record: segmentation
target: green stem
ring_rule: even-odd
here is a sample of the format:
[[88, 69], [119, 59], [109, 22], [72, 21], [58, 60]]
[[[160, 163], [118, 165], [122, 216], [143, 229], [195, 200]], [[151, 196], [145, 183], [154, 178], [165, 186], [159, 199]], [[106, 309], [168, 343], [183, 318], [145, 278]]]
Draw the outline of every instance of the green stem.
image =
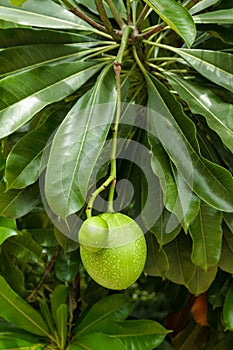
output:
[[102, 22], [107, 31], [112, 37], [116, 42], [119, 42], [119, 37], [116, 33], [111, 24], [111, 23], [108, 18], [107, 15], [106, 11], [104, 7], [103, 2], [102, 0], [95, 0], [95, 2], [96, 8], [98, 12]]
[[146, 17], [151, 10], [150, 6], [146, 4], [143, 9], [137, 20], [135, 24], [135, 26], [139, 27], [142, 22]]
[[146, 39], [153, 35], [158, 33], [163, 30], [166, 26], [166, 23], [164, 22], [162, 23], [150, 28], [150, 29], [140, 34], [138, 34], [137, 38], [140, 39]]
[[118, 24], [121, 29], [125, 26], [125, 23], [119, 14], [119, 13], [112, 0], [106, 0], [107, 3], [114, 17], [114, 18]]

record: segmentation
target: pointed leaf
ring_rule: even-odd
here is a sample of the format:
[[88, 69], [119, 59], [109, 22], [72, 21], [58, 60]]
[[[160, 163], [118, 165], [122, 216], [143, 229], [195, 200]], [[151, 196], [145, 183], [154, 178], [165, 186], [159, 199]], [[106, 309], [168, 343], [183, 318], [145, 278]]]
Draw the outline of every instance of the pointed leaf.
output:
[[154, 10], [178, 35], [182, 37], [188, 46], [191, 46], [195, 38], [196, 34], [196, 30], [195, 25], [191, 16], [188, 11], [184, 7], [173, 0], [144, 0], [144, 2]]
[[170, 332], [157, 322], [149, 320], [126, 320], [128, 321], [116, 322], [112, 323], [114, 324], [109, 324], [109, 328], [104, 330], [108, 334], [118, 338], [126, 347], [128, 350], [141, 349], [149, 350], [153, 349], [158, 346], [162, 343], [165, 337], [168, 333]]
[[33, 183], [38, 179], [41, 169], [41, 162], [42, 154], [49, 138], [55, 129], [60, 123], [62, 121], [68, 110], [69, 104], [64, 108], [58, 105], [58, 106], [47, 109], [47, 112], [43, 112], [42, 118], [46, 118], [45, 119], [41, 126], [29, 132], [16, 143], [9, 153], [7, 157], [5, 171], [5, 177], [8, 190], [14, 188], [18, 189], [23, 188]]
[[107, 335], [102, 333], [90, 333], [92, 334], [85, 335], [80, 337], [69, 345], [66, 350], [84, 350], [82, 349], [91, 350], [95, 349], [102, 350], [110, 349], [113, 350], [128, 350], [122, 342], [118, 339]]
[[209, 12], [200, 14], [193, 17], [194, 22], [199, 24], [200, 23], [215, 23], [230, 24], [230, 26], [233, 22], [233, 8], [228, 8], [230, 9], [226, 9]]
[[224, 144], [233, 152], [233, 124], [232, 120], [233, 110], [233, 105], [225, 102], [216, 95], [209, 89], [193, 81], [188, 80], [173, 74], [166, 75], [170, 83], [176, 90], [182, 98], [186, 101], [190, 108], [192, 112], [197, 114], [201, 114], [205, 117], [208, 124], [221, 138]]
[[49, 205], [54, 213], [63, 218], [81, 209], [85, 202], [90, 183], [91, 176], [97, 160], [103, 147], [114, 116], [116, 96], [115, 91], [115, 79], [112, 67], [108, 65], [99, 76], [95, 85], [92, 90], [79, 99], [56, 132], [53, 140], [48, 162], [45, 180], [45, 194]]
[[56, 286], [52, 294], [51, 299], [51, 306], [53, 318], [56, 324], [60, 321], [59, 320], [57, 317], [57, 311], [59, 307], [61, 304], [65, 304], [66, 302], [68, 291], [68, 287], [64, 284], [60, 284]]
[[[218, 0], [202, 0], [192, 6], [190, 10], [189, 8], [190, 15], [191, 13], [192, 15], [196, 13], [200, 12], [211, 6], [216, 4], [217, 2], [218, 4]], [[192, 18], [195, 19], [195, 17]]]
[[6, 282], [3, 277], [0, 276], [0, 301], [1, 305], [0, 312], [0, 316], [6, 320], [14, 324], [27, 331], [37, 335], [44, 336], [48, 336], [48, 330], [46, 325], [44, 321], [38, 312], [34, 309], [25, 301], [18, 296], [10, 287]]
[[216, 266], [209, 268], [205, 273], [201, 268], [197, 267], [196, 268], [195, 274], [192, 279], [187, 285], [187, 287], [190, 292], [191, 293], [195, 295], [199, 295], [207, 291], [214, 280], [216, 276], [218, 270], [217, 266]]
[[194, 264], [200, 267], [205, 271], [207, 271], [209, 267], [213, 266], [217, 264], [220, 258], [221, 253], [222, 237], [222, 229], [221, 225], [222, 221], [222, 213], [202, 202], [200, 209], [195, 219], [191, 223], [189, 228], [191, 237], [193, 241], [192, 260]]
[[57, 322], [56, 321], [58, 336], [60, 340], [61, 348], [64, 348], [67, 338], [67, 332], [68, 314], [68, 308], [67, 304], [61, 304], [58, 308], [56, 314], [58, 315], [56, 316]]
[[78, 326], [76, 330], [76, 334], [75, 338], [79, 339], [81, 334], [87, 334], [95, 332], [103, 332], [103, 324], [106, 324], [112, 320], [116, 321], [120, 321], [125, 319], [129, 315], [132, 310], [132, 301], [124, 294], [113, 294], [113, 295], [105, 297], [92, 306], [90, 310]]
[[38, 3], [33, 0], [27, 0], [21, 7], [17, 7], [12, 5], [6, 0], [0, 0], [0, 18], [6, 21], [14, 22], [22, 25], [39, 27], [54, 28], [62, 29], [91, 30], [91, 27], [85, 22], [61, 6], [49, 0], [40, 0]]
[[157, 136], [171, 159], [189, 187], [201, 198], [209, 204], [217, 209], [229, 212], [233, 212], [233, 179], [231, 174], [226, 169], [215, 164], [202, 157], [199, 153], [199, 148], [196, 137], [196, 130], [193, 123], [183, 112], [180, 105], [169, 91], [156, 79], [147, 75], [148, 91], [149, 98], [148, 103], [150, 108], [149, 125], [151, 132]]
[[44, 299], [39, 299], [39, 304], [41, 313], [49, 329], [49, 332], [53, 335], [57, 334], [56, 333], [56, 329], [55, 329], [53, 321], [49, 307], [47, 303]]
[[81, 62], [74, 62], [72, 63], [62, 63], [52, 66], [45, 66], [33, 69], [19, 74], [4, 78], [0, 82], [0, 89], [2, 98], [0, 101], [0, 139], [12, 133], [27, 122], [40, 110], [47, 105], [60, 100], [69, 95], [79, 88], [83, 84], [103, 66], [103, 64], [97, 64]]
[[36, 184], [21, 190], [10, 190], [5, 193], [5, 187], [3, 182], [0, 182], [0, 215], [9, 217], [13, 218], [17, 218], [25, 215], [31, 211], [36, 205], [40, 201], [39, 193], [39, 189], [38, 184]]

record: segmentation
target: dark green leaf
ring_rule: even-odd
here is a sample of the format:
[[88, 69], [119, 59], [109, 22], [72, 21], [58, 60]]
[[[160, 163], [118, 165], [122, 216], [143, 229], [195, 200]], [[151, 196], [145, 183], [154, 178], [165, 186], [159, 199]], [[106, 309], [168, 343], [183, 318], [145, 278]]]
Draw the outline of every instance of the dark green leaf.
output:
[[48, 336], [48, 330], [46, 325], [44, 321], [38, 312], [34, 309], [25, 301], [18, 296], [10, 287], [6, 282], [3, 277], [0, 276], [0, 301], [1, 303], [0, 316], [12, 323], [31, 333], [42, 336]]
[[65, 252], [61, 250], [56, 261], [55, 268], [56, 277], [61, 281], [66, 282], [71, 282], [76, 274], [78, 270], [80, 262], [78, 251], [75, 251], [71, 253], [65, 253]]
[[36, 184], [21, 190], [10, 190], [5, 193], [5, 187], [3, 182], [0, 182], [0, 215], [1, 215], [13, 218], [17, 218], [27, 214], [34, 208], [39, 201], [39, 189], [38, 184]]
[[23, 332], [21, 333], [17, 331], [18, 332], [13, 331], [15, 332], [0, 332], [0, 348], [6, 350], [14, 350], [18, 349], [20, 350], [24, 349], [27, 350], [31, 349], [36, 350], [41, 350], [44, 348], [45, 344], [41, 344], [41, 342], [34, 337], [36, 336], [31, 336]]
[[191, 120], [186, 117], [182, 110], [180, 105], [169, 91], [157, 80], [157, 79], [147, 76], [149, 98], [148, 103], [150, 108], [149, 125], [151, 132], [157, 136], [171, 159], [189, 187], [201, 198], [209, 204], [217, 209], [229, 212], [233, 212], [233, 179], [231, 174], [225, 169], [203, 158], [199, 153], [199, 149], [196, 137], [196, 132], [195, 127]]
[[39, 299], [39, 304], [41, 312], [42, 315], [48, 327], [51, 334], [54, 335], [55, 335], [56, 332], [53, 321], [49, 307], [47, 303], [44, 299]]
[[61, 304], [65, 304], [66, 302], [68, 291], [68, 287], [64, 284], [60, 284], [56, 286], [51, 296], [51, 306], [53, 318], [55, 323], [58, 324], [59, 320], [57, 316], [57, 311], [59, 307]]
[[102, 67], [102, 63], [97, 65], [83, 62], [74, 62], [72, 63], [62, 63], [51, 66], [45, 66], [37, 68], [2, 79], [0, 82], [1, 99], [0, 104], [0, 139], [12, 133], [27, 122], [40, 110], [47, 105], [60, 100], [74, 92]]
[[75, 106], [70, 111], [64, 121], [58, 129], [54, 137], [49, 157], [45, 180], [45, 194], [49, 205], [53, 212], [63, 219], [71, 214], [81, 209], [85, 202], [90, 183], [91, 176], [98, 158], [103, 147], [114, 116], [116, 96], [115, 85], [115, 78], [112, 66], [108, 66], [100, 74], [92, 90], [79, 99]]
[[224, 102], [208, 88], [206, 88], [199, 84], [194, 81], [188, 80], [173, 74], [169, 74], [168, 79], [171, 84], [176, 90], [182, 98], [184, 100], [187, 102], [192, 112], [197, 114], [201, 114], [205, 117], [208, 124], [221, 138], [224, 144], [233, 152], [233, 124], [232, 119], [233, 109], [233, 105], [228, 103]]
[[79, 339], [80, 335], [88, 334], [95, 332], [104, 332], [104, 327], [102, 326], [107, 324], [111, 321], [119, 321], [123, 320], [128, 317], [132, 309], [132, 301], [124, 294], [113, 294], [113, 295], [105, 297], [92, 306], [90, 310], [78, 326], [76, 330], [76, 335], [75, 339]]
[[91, 350], [97, 349], [100, 350], [104, 350], [108, 349], [115, 350], [128, 350], [121, 342], [119, 339], [106, 335], [102, 333], [90, 333], [92, 334], [85, 335], [80, 337], [69, 345], [66, 350], [84, 350], [82, 349]]
[[0, 244], [1, 244], [7, 239], [12, 236], [14, 236], [18, 234], [17, 228], [16, 227], [16, 223], [14, 219], [7, 218], [3, 217], [0, 217]]
[[191, 257], [194, 264], [200, 267], [205, 271], [207, 271], [209, 267], [214, 266], [218, 263], [221, 254], [222, 238], [222, 229], [221, 225], [222, 221], [222, 213], [202, 202], [198, 213], [194, 220], [191, 223], [189, 228], [190, 232], [193, 242], [193, 248]]
[[197, 267], [196, 268], [195, 274], [192, 279], [187, 285], [187, 287], [190, 292], [191, 293], [195, 295], [199, 295], [207, 291], [214, 280], [218, 269], [216, 265], [213, 267], [209, 268], [205, 273], [201, 268]]
[[191, 16], [187, 10], [182, 6], [173, 0], [144, 0], [144, 2], [152, 8], [178, 35], [182, 37], [188, 46], [191, 46], [195, 38], [196, 34], [196, 30], [195, 25]]
[[225, 301], [223, 307], [223, 319], [225, 327], [225, 330], [233, 330], [233, 283], [231, 283], [231, 284], [226, 295]]
[[57, 317], [56, 316], [57, 322], [56, 321], [58, 336], [60, 340], [61, 348], [64, 348], [67, 338], [67, 332], [68, 314], [68, 308], [67, 304], [61, 304], [58, 308], [56, 313]]

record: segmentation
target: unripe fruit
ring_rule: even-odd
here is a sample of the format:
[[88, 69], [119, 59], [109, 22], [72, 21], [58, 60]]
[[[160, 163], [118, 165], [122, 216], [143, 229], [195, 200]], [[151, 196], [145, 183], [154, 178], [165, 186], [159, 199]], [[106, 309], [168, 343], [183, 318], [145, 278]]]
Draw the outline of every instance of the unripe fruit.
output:
[[99, 216], [95, 216], [87, 219], [82, 225], [79, 232], [78, 238], [79, 242], [84, 248], [93, 252], [96, 252], [100, 250], [104, 247], [106, 246], [107, 239], [108, 235], [108, 227], [107, 223], [104, 219]]
[[84, 266], [89, 275], [99, 284], [109, 289], [121, 290], [126, 288], [136, 281], [142, 272], [145, 264], [146, 256], [146, 241], [143, 233], [140, 227], [132, 218], [120, 213], [105, 213], [98, 216], [108, 224], [108, 234], [106, 244], [104, 248], [96, 252], [85, 249], [82, 245], [80, 249], [81, 258]]

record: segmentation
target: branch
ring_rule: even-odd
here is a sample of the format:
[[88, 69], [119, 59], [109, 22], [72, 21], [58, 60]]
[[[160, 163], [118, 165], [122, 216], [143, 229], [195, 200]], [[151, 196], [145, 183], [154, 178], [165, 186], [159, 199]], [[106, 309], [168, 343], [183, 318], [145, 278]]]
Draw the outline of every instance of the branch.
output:
[[125, 23], [119, 14], [117, 9], [112, 1], [113, 0], [106, 0], [107, 3], [114, 17], [114, 18], [120, 27], [122, 29], [125, 25]]
[[116, 33], [111, 24], [111, 23], [108, 18], [107, 15], [106, 11], [104, 7], [103, 2], [102, 0], [95, 0], [96, 7], [102, 22], [107, 31], [117, 43], [118, 41], [119, 43], [120, 39], [119, 37]]

